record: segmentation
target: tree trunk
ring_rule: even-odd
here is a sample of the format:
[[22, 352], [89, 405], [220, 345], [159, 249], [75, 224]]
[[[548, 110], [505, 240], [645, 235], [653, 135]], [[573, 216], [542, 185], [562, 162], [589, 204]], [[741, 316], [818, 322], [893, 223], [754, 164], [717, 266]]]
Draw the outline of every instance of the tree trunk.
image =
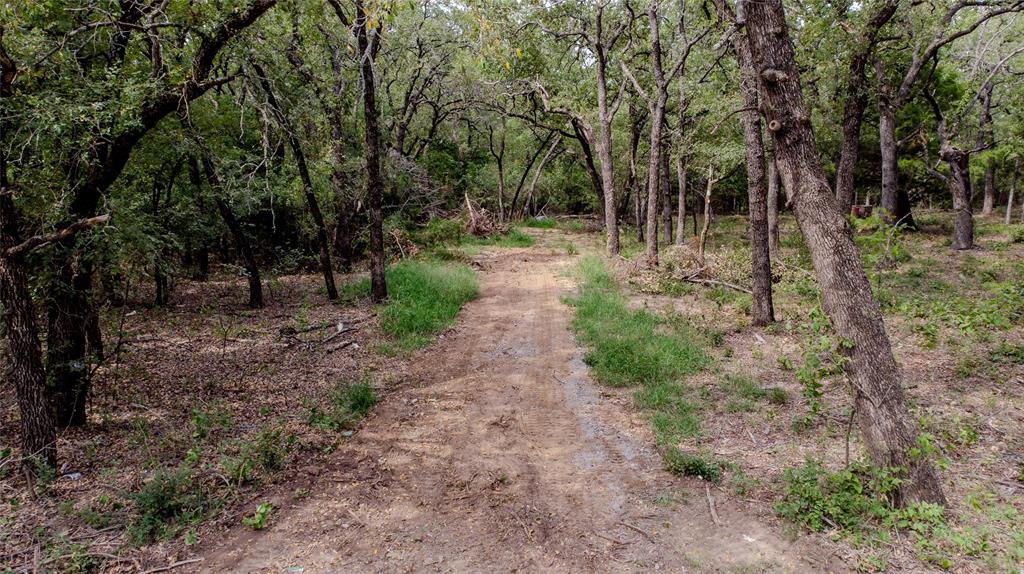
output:
[[[369, 20], [363, 5], [363, 0], [356, 0], [356, 33], [361, 65], [365, 142], [365, 158], [367, 174], [367, 192], [369, 205], [371, 266], [371, 298], [376, 304], [387, 299], [387, 290], [385, 274], [385, 254], [384, 250], [382, 205], [383, 185], [380, 170], [380, 139], [376, 98], [376, 87], [373, 66], [375, 55], [375, 49], [371, 47]], [[380, 39], [378, 35], [374, 43]]]
[[[217, 209], [230, 232], [248, 277], [249, 289], [249, 308], [262, 308], [264, 305], [261, 280], [258, 267], [248, 239], [241, 226], [223, 195], [223, 189], [217, 173], [211, 159], [207, 156], [203, 156], [202, 161], [207, 180], [211, 187]], [[194, 184], [198, 182], [199, 172], [199, 167], [195, 159], [191, 159], [190, 169]]]
[[[577, 139], [583, 152], [584, 166], [592, 185], [599, 203], [599, 208], [603, 216], [605, 216], [607, 208], [605, 204], [604, 185], [600, 174], [595, 164], [592, 145], [592, 134], [588, 127], [584, 126], [577, 118], [573, 117], [570, 121]], [[610, 209], [614, 209], [613, 203]]]
[[880, 60], [875, 60], [876, 73], [879, 81], [879, 128], [881, 163], [881, 192], [880, 207], [886, 211], [888, 217], [893, 224], [897, 223], [911, 229], [917, 229], [911, 212], [909, 198], [905, 191], [898, 188], [898, 165], [897, 161], [898, 147], [896, 136], [896, 106], [893, 102], [893, 95]]
[[91, 266], [83, 259], [83, 254], [75, 252], [74, 239], [58, 244], [53, 260], [55, 266], [47, 294], [47, 383], [50, 387], [56, 423], [62, 427], [82, 426], [87, 422], [86, 407], [90, 383], [88, 375], [87, 338], [86, 329], [91, 319], [90, 301], [92, 290]]
[[716, 181], [714, 178], [713, 168], [710, 164], [709, 166], [705, 193], [703, 197], [704, 204], [703, 219], [703, 223], [698, 240], [698, 261], [702, 267], [705, 262], [705, 254], [707, 235], [709, 231], [711, 218], [711, 194]]
[[639, 143], [642, 136], [641, 129], [642, 116], [639, 108], [631, 97], [629, 104], [630, 132], [629, 181], [628, 186], [634, 193], [634, 220], [637, 242], [642, 243], [644, 239], [643, 223], [644, 219], [643, 208], [643, 194], [639, 188], [639, 180], [637, 170], [637, 164]]
[[671, 183], [670, 162], [668, 147], [668, 142], [665, 140], [661, 160], [661, 184], [663, 196], [662, 203], [662, 223], [663, 241], [666, 246], [672, 245], [672, 236], [673, 228], [672, 221], [673, 207]]
[[597, 86], [599, 130], [598, 151], [601, 167], [601, 183], [602, 181], [606, 240], [606, 251], [609, 256], [619, 255], [619, 232], [617, 222], [617, 207], [614, 188], [613, 165], [612, 113], [608, 105], [606, 70], [607, 64], [607, 58], [599, 38], [595, 50], [597, 57]]
[[766, 201], [765, 162], [756, 78], [748, 46], [737, 36], [734, 44], [741, 73], [741, 93], [744, 110], [741, 116], [744, 135], [751, 245], [752, 253], [752, 299], [751, 320], [753, 326], [764, 326], [775, 321], [772, 292], [768, 218]]
[[779, 259], [779, 211], [780, 179], [778, 171], [774, 151], [770, 160], [768, 163], [768, 181], [767, 204], [768, 235], [769, 255], [771, 260], [776, 261]]
[[782, 0], [765, 0], [747, 4], [747, 36], [765, 106], [765, 116], [772, 134], [782, 180], [792, 196], [797, 219], [809, 250], [822, 295], [823, 307], [843, 345], [847, 360], [843, 366], [854, 391], [856, 416], [869, 454], [877, 466], [905, 468], [907, 481], [898, 490], [898, 503], [921, 501], [946, 503], [938, 475], [929, 458], [914, 454], [917, 447], [917, 431], [908, 414], [902, 383], [902, 376], [894, 357], [878, 305], [873, 296], [847, 221], [837, 208], [836, 201], [822, 170], [808, 110], [803, 98], [794, 50], [785, 18]]
[[[991, 111], [993, 83], [987, 81], [979, 92], [980, 106], [978, 137], [978, 149], [994, 146], [994, 135], [992, 131], [992, 118]], [[987, 216], [992, 214], [995, 208], [996, 199], [995, 182], [995, 164], [993, 158], [986, 158], [983, 186], [983, 200], [982, 215]]]
[[647, 266], [653, 268], [658, 266], [658, 225], [662, 144], [661, 134], [664, 123], [663, 119], [665, 102], [665, 97], [659, 97], [655, 104], [651, 114], [650, 149], [649, 154], [645, 237], [646, 249], [645, 253]]
[[522, 212], [524, 217], [530, 215], [531, 205], [535, 204], [535, 193], [537, 184], [544, 168], [548, 161], [556, 155], [556, 151], [561, 141], [561, 134], [556, 134], [537, 168], [534, 172], [528, 191], [527, 199], [525, 199]]
[[684, 245], [686, 242], [685, 222], [686, 212], [686, 197], [687, 175], [687, 159], [685, 155], [681, 153], [677, 159], [677, 178], [678, 182], [676, 230], [675, 245]]
[[[1005, 224], [1008, 226], [1011, 222], [1013, 203], [1016, 192], [1020, 163], [1020, 158], [1016, 158], [1014, 162], [1014, 166], [1008, 198], [1005, 216]], [[1022, 204], [1022, 216], [1024, 216], [1024, 200], [1019, 200]]]
[[9, 347], [8, 352], [10, 363], [6, 369], [5, 378], [14, 385], [20, 421], [21, 444], [24, 471], [34, 475], [40, 470], [40, 462], [52, 469], [57, 469], [56, 430], [53, 411], [47, 392], [45, 373], [35, 311], [28, 286], [28, 276], [21, 258], [5, 256], [3, 252], [17, 244], [19, 223], [15, 206], [5, 182], [0, 188], [0, 310]]
[[969, 154], [956, 148], [944, 145], [940, 155], [947, 164], [950, 170], [950, 175], [946, 177], [953, 200], [954, 216], [954, 227], [951, 248], [955, 250], [969, 250], [973, 248], [972, 186], [969, 169]]

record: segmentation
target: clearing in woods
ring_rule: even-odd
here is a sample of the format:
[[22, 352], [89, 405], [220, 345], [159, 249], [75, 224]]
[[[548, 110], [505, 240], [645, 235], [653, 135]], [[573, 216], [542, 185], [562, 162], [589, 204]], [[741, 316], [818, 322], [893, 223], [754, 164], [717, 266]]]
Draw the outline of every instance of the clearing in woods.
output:
[[[663, 470], [647, 424], [628, 408], [628, 394], [596, 387], [589, 377], [580, 350], [568, 328], [571, 311], [561, 299], [572, 293], [571, 258], [540, 245], [533, 248], [487, 251], [481, 254], [480, 297], [465, 307], [454, 330], [416, 358], [409, 381], [377, 407], [356, 435], [339, 449], [302, 497], [290, 492], [276, 500], [273, 524], [259, 532], [238, 526], [204, 548], [202, 561], [191, 566], [201, 572], [638, 572], [807, 572], [831, 570], [812, 548], [784, 540], [748, 510], [726, 500], [722, 492], [694, 479], [678, 479]], [[716, 500], [717, 522], [710, 514], [708, 494]]]

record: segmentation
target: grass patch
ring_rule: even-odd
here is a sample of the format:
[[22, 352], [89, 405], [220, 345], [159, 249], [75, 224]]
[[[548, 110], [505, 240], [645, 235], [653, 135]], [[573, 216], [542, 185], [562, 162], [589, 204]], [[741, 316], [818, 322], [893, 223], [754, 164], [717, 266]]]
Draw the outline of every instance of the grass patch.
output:
[[542, 229], [553, 229], [558, 227], [556, 220], [549, 218], [538, 218], [534, 217], [526, 220], [519, 224], [523, 227]]
[[365, 416], [377, 401], [373, 388], [367, 381], [353, 384], [342, 384], [336, 387], [329, 393], [324, 407], [315, 404], [311, 409], [308, 419], [310, 424], [318, 427], [336, 431], [350, 430]]
[[571, 326], [581, 342], [589, 348], [584, 358], [597, 380], [603, 384], [620, 387], [640, 386], [635, 395], [636, 404], [651, 412], [651, 422], [660, 445], [671, 446], [683, 438], [699, 434], [698, 408], [689, 390], [682, 382], [685, 377], [698, 371], [706, 364], [707, 358], [702, 349], [689, 338], [688, 334], [672, 323], [645, 310], [629, 309], [616, 281], [599, 257], [584, 257], [577, 268], [580, 282], [579, 295], [568, 302], [576, 309]]
[[533, 237], [519, 229], [514, 228], [507, 233], [491, 235], [486, 237], [466, 236], [463, 240], [463, 245], [470, 246], [491, 246], [511, 248], [518, 247], [530, 247], [534, 245], [535, 241]]
[[[407, 351], [428, 345], [434, 335], [452, 325], [462, 305], [478, 296], [479, 290], [475, 274], [471, 268], [463, 264], [430, 260], [404, 260], [388, 268], [386, 275], [389, 297], [380, 312], [382, 330], [394, 339], [387, 347], [399, 351]], [[342, 286], [340, 293], [342, 298], [357, 299], [368, 296], [370, 291], [370, 280], [365, 278]]]

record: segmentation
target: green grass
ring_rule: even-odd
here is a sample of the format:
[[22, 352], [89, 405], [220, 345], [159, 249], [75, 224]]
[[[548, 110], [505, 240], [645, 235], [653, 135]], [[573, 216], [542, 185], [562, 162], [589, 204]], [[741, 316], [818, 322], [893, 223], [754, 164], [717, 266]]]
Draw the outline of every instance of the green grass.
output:
[[558, 225], [555, 219], [548, 218], [541, 219], [537, 218], [530, 218], [519, 224], [523, 227], [545, 229], [555, 229]]
[[[478, 296], [479, 289], [474, 271], [468, 266], [457, 263], [432, 260], [404, 260], [388, 268], [386, 275], [389, 298], [380, 309], [381, 329], [394, 340], [387, 347], [401, 352], [423, 347], [431, 342], [433, 336], [452, 325], [462, 305]], [[370, 289], [370, 280], [365, 278], [343, 286], [340, 290], [345, 298], [356, 299], [368, 296]]]
[[535, 241], [533, 237], [519, 229], [514, 228], [506, 234], [499, 234], [488, 236], [483, 238], [472, 236], [466, 236], [463, 240], [463, 246], [485, 246], [508, 247], [530, 247], [534, 245]]
[[685, 437], [698, 435], [700, 426], [693, 394], [683, 382], [685, 377], [698, 371], [707, 363], [707, 357], [686, 331], [647, 311], [629, 309], [616, 281], [599, 257], [584, 257], [577, 268], [580, 284], [579, 295], [568, 302], [576, 309], [571, 326], [579, 339], [589, 349], [584, 358], [599, 383], [617, 387], [640, 386], [635, 395], [636, 404], [650, 412], [652, 424], [659, 444], [669, 447]]

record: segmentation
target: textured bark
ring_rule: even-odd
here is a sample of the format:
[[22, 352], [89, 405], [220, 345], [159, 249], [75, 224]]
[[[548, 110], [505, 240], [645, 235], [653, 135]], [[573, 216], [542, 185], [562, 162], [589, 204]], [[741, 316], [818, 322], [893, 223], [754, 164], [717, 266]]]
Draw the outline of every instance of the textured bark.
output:
[[599, 8], [597, 19], [597, 36], [594, 48], [596, 54], [599, 137], [597, 145], [601, 168], [601, 178], [603, 198], [606, 241], [606, 251], [609, 256], [619, 255], [619, 235], [614, 185], [613, 162], [613, 147], [612, 130], [613, 112], [609, 107], [607, 89], [607, 59], [606, 49], [601, 38], [602, 13], [603, 9]]
[[[594, 160], [593, 145], [593, 136], [589, 127], [577, 118], [573, 116], [570, 120], [574, 133], [583, 153], [584, 166], [596, 195], [602, 215], [606, 213], [607, 206], [605, 204], [604, 186], [601, 175], [597, 168]], [[614, 203], [611, 208], [614, 209]]]
[[765, 157], [760, 117], [756, 75], [748, 46], [737, 35], [735, 43], [735, 49], [741, 72], [741, 93], [744, 110], [741, 116], [744, 134], [751, 246], [752, 252], [752, 297], [751, 320], [753, 326], [764, 326], [774, 322], [769, 239], [769, 230], [766, 197]]
[[[978, 149], [987, 148], [994, 146], [994, 135], [992, 127], [993, 118], [991, 113], [993, 82], [985, 82], [979, 94], [980, 104], [978, 138]], [[995, 184], [995, 163], [993, 158], [986, 158], [985, 163], [985, 168], [983, 184], [983, 200], [982, 215], [991, 215], [995, 208], [996, 197]]]
[[767, 204], [768, 238], [769, 252], [771, 261], [778, 260], [779, 256], [779, 211], [780, 179], [773, 151], [771, 159], [768, 162], [768, 181]]
[[887, 213], [892, 222], [897, 222], [910, 228], [917, 228], [910, 209], [909, 198], [905, 191], [898, 188], [898, 176], [897, 163], [898, 145], [896, 137], [896, 116], [897, 106], [880, 62], [875, 60], [876, 71], [879, 82], [879, 129], [881, 164], [881, 192], [880, 205]]
[[844, 213], [848, 213], [855, 200], [855, 188], [854, 175], [859, 155], [861, 127], [868, 102], [867, 92], [863, 89], [866, 79], [866, 66], [877, 43], [879, 30], [894, 16], [900, 0], [886, 0], [878, 3], [865, 25], [861, 38], [857, 39], [848, 70], [846, 88], [846, 100], [844, 105], [842, 135], [842, 145], [836, 172], [836, 194], [840, 210]]
[[685, 155], [681, 154], [676, 160], [677, 166], [677, 177], [678, 183], [676, 232], [675, 245], [684, 245], [686, 241], [685, 223], [686, 211], [687, 173], [687, 159]]
[[[1020, 165], [1020, 158], [1015, 158], [1014, 165], [1010, 188], [1008, 193], [1008, 197], [1004, 223], [1008, 225], [1011, 223], [1013, 204], [1015, 198], [1018, 178]], [[1022, 204], [1022, 216], [1024, 216], [1024, 201], [1019, 200]]]
[[[376, 86], [373, 68], [377, 42], [379, 42], [379, 30], [371, 30], [368, 16], [366, 16], [363, 0], [356, 0], [356, 35], [361, 65], [360, 69], [362, 82], [365, 149], [365, 159], [367, 175], [367, 193], [369, 206], [371, 267], [371, 299], [378, 304], [387, 298], [382, 206], [383, 182], [380, 171], [380, 137], [376, 99]], [[374, 38], [371, 42], [370, 35], [374, 33]]]
[[856, 415], [868, 452], [875, 463], [881, 466], [906, 468], [907, 482], [900, 486], [897, 502], [904, 503], [916, 501], [945, 502], [938, 476], [930, 460], [911, 454], [916, 447], [917, 434], [908, 414], [900, 370], [894, 358], [878, 304], [874, 299], [847, 221], [837, 208], [836, 199], [822, 171], [807, 106], [804, 101], [794, 50], [785, 18], [782, 0], [764, 0], [747, 4], [747, 36], [764, 103], [765, 116], [770, 126], [782, 180], [792, 198], [797, 220], [809, 249], [822, 297], [823, 307], [839, 337], [844, 341], [843, 351], [848, 358], [843, 367], [854, 391]]
[[950, 175], [945, 175], [932, 168], [926, 157], [925, 166], [934, 177], [945, 182], [950, 191], [953, 200], [954, 214], [954, 226], [951, 247], [956, 250], [968, 250], [973, 248], [973, 219], [972, 206], [973, 192], [969, 169], [970, 153], [955, 145], [952, 140], [956, 131], [955, 123], [951, 131], [947, 129], [947, 121], [938, 103], [930, 92], [926, 90], [923, 95], [930, 105], [936, 120], [939, 143], [939, 158], [946, 163], [950, 171]]
[[37, 471], [37, 463], [41, 462], [55, 469], [57, 464], [56, 431], [54, 417], [47, 391], [41, 348], [34, 308], [28, 285], [28, 275], [20, 256], [9, 257], [3, 253], [18, 243], [19, 220], [13, 200], [7, 189], [4, 176], [0, 185], [0, 305], [4, 329], [8, 343], [9, 363], [4, 377], [14, 386], [20, 421], [22, 455], [26, 457], [24, 465], [26, 472], [33, 473]]
[[662, 154], [660, 174], [662, 194], [663, 194], [662, 205], [662, 222], [663, 242], [667, 246], [672, 244], [673, 225], [672, 223], [673, 207], [671, 183], [670, 161], [667, 142], [664, 143], [665, 148]]
[[644, 239], [644, 232], [643, 195], [639, 188], [639, 180], [637, 170], [637, 164], [639, 144], [641, 137], [642, 124], [644, 120], [640, 109], [631, 97], [629, 104], [630, 132], [629, 178], [627, 185], [634, 195], [634, 222], [637, 241], [642, 243]]

